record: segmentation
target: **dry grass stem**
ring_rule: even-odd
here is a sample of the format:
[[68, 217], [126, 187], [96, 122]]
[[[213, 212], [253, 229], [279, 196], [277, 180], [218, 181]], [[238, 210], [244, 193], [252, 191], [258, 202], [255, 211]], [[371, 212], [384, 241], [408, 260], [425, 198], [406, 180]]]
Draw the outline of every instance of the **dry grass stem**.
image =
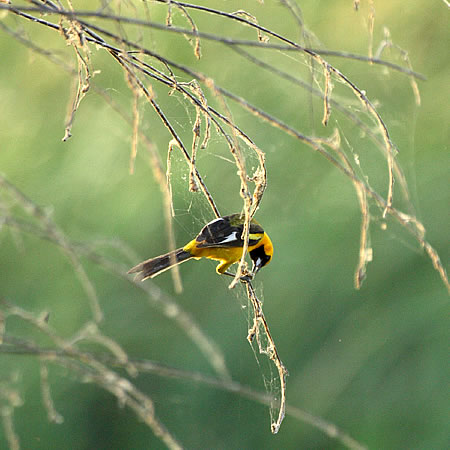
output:
[[[258, 25], [258, 21], [256, 17], [253, 15], [249, 13], [244, 10], [239, 10], [232, 13], [231, 14], [238, 17], [242, 17], [245, 18], [252, 23]], [[263, 34], [260, 28], [256, 28], [258, 41], [265, 43], [269, 41], [269, 38]]]
[[199, 189], [195, 179], [196, 161], [197, 151], [199, 147], [200, 143], [201, 131], [201, 112], [199, 108], [196, 108], [196, 118], [192, 130], [193, 134], [192, 141], [190, 165], [189, 174], [189, 188], [190, 192], [198, 192]]
[[321, 144], [326, 145], [336, 153], [348, 171], [349, 170], [353, 175], [353, 184], [357, 195], [361, 213], [360, 241], [359, 252], [359, 258], [357, 267], [355, 271], [354, 280], [355, 288], [360, 289], [367, 273], [367, 265], [372, 259], [372, 249], [369, 244], [369, 236], [370, 218], [369, 205], [364, 187], [359, 181], [350, 161], [342, 149], [340, 135], [338, 129], [335, 129], [333, 135], [328, 139], [321, 140]]
[[198, 33], [198, 29], [194, 21], [191, 16], [188, 12], [186, 8], [181, 5], [175, 3], [176, 5], [185, 17], [191, 26], [191, 28], [194, 38], [194, 40], [191, 39], [189, 35], [185, 35], [185, 37], [194, 49], [194, 54], [198, 60], [201, 58], [201, 48], [200, 39]]
[[[378, 121], [385, 146], [388, 160], [389, 175], [388, 194], [386, 204], [388, 208], [392, 204], [393, 194], [394, 168], [395, 164], [393, 154], [393, 150], [391, 141], [387, 132], [387, 129], [376, 111], [365, 96], [365, 94], [350, 83], [347, 85], [349, 85], [368, 107], [368, 108]], [[280, 122], [275, 120], [271, 122], [279, 127], [286, 129]], [[313, 143], [311, 139], [303, 139], [307, 143]], [[341, 56], [347, 57], [351, 57], [353, 56], [342, 53]], [[263, 113], [260, 115], [265, 118], [271, 117]], [[248, 108], [254, 112], [258, 112], [258, 110], [254, 108]], [[293, 135], [300, 137], [299, 133], [293, 133]], [[321, 54], [330, 54], [333, 52], [326, 52], [326, 51]], [[389, 210], [385, 207], [384, 214]], [[334, 160], [325, 155], [330, 161]], [[310, 51], [303, 49], [308, 53], [312, 53]], [[132, 43], [126, 41], [127, 45]], [[334, 55], [339, 56], [336, 51]], [[252, 25], [252, 22], [246, 23]], [[145, 51], [144, 49], [140, 49], [140, 51]], [[123, 42], [126, 40], [119, 39]], [[243, 42], [235, 42], [239, 44]], [[316, 146], [312, 145], [313, 149]], [[337, 73], [337, 75], [343, 75], [338, 73]], [[343, 80], [346, 81], [344, 76]], [[318, 55], [312, 55], [316, 57]], [[348, 171], [344, 171], [345, 174]], [[387, 65], [391, 67], [388, 63]]]
[[[335, 68], [333, 66], [329, 66], [330, 70], [340, 79], [351, 88], [351, 89], [355, 94], [366, 106], [377, 122], [386, 147], [388, 166], [389, 180], [388, 184], [387, 205], [391, 207], [393, 198], [394, 172], [394, 151], [387, 128], [376, 110], [366, 96], [364, 92], [360, 90], [346, 77]], [[323, 65], [325, 63], [318, 54], [311, 50], [303, 48], [276, 34], [272, 33], [272, 35], [290, 43], [295, 49], [305, 52]], [[224, 41], [229, 45], [245, 45], [240, 41], [228, 41]], [[256, 27], [261, 30], [264, 28], [251, 22], [241, 18], [245, 23]], [[109, 16], [107, 17], [116, 20], [120, 20], [120, 18]], [[121, 39], [122, 43], [133, 44]], [[86, 13], [81, 13], [77, 15], [93, 15]], [[102, 15], [94, 14], [95, 17], [102, 17]], [[275, 48], [272, 46], [268, 46], [268, 44], [263, 44], [270, 48]], [[210, 39], [213, 39], [210, 35], [205, 36]], [[388, 212], [385, 208], [384, 215]], [[252, 46], [254, 44], [244, 43]], [[171, 32], [176, 29], [171, 28]], [[133, 23], [137, 23], [136, 21], [132, 21]], [[186, 6], [184, 3], [182, 6]], [[177, 32], [181, 30], [176, 30]]]
[[44, 406], [47, 412], [48, 421], [52, 423], [60, 424], [64, 422], [63, 416], [56, 411], [53, 400], [51, 394], [49, 379], [49, 374], [47, 365], [45, 362], [44, 358], [41, 358], [40, 371], [41, 388], [42, 400]]
[[324, 112], [322, 122], [323, 126], [327, 126], [331, 114], [330, 99], [332, 90], [332, 86], [330, 70], [328, 69], [328, 65], [326, 62], [323, 67], [324, 73], [325, 83], [323, 99], [324, 97]]
[[[376, 59], [380, 59], [382, 55], [386, 50], [390, 49], [394, 49], [399, 53], [400, 57], [405, 63], [407, 67], [411, 70], [412, 66], [409, 56], [408, 52], [392, 41], [389, 30], [385, 26], [384, 31], [385, 39], [380, 43], [378, 48], [376, 52]], [[411, 87], [415, 98], [415, 102], [417, 106], [421, 106], [421, 98], [419, 89], [416, 78], [411, 75], [409, 78]]]
[[64, 37], [69, 45], [73, 47], [77, 58], [78, 66], [78, 76], [77, 85], [72, 103], [67, 116], [66, 122], [65, 133], [62, 139], [64, 142], [71, 137], [71, 131], [75, 117], [76, 112], [80, 106], [81, 102], [87, 93], [90, 87], [91, 72], [90, 67], [90, 56], [89, 49], [84, 38], [81, 26], [74, 20], [70, 20], [70, 27], [64, 28], [61, 20], [60, 27], [61, 33]]
[[33, 202], [15, 186], [0, 174], [0, 186], [4, 187], [10, 195], [24, 210], [27, 213], [35, 219], [43, 230], [54, 238], [60, 245], [73, 267], [81, 285], [86, 293], [94, 320], [99, 323], [103, 318], [103, 315], [95, 287], [88, 276], [81, 262], [73, 248], [71, 247], [64, 234], [56, 225], [51, 218], [51, 215]]
[[[394, 151], [386, 126], [374, 108], [368, 100], [363, 91], [361, 91], [334, 68], [330, 65], [330, 69], [348, 85], [368, 108], [379, 124], [379, 128], [386, 151], [388, 162], [389, 175], [388, 192], [384, 216], [392, 203], [393, 195], [393, 185], [395, 160], [393, 155]], [[302, 135], [266, 113], [242, 101], [241, 104], [246, 104], [247, 109], [258, 116], [268, 120], [271, 124], [283, 129], [292, 135], [300, 139], [320, 152], [331, 162], [339, 167], [339, 163], [314, 144], [314, 140]], [[355, 55], [348, 54], [341, 52], [320, 51], [323, 54], [328, 54], [336, 56], [349, 57], [354, 57], [357, 59], [364, 60], [364, 58], [360, 58]], [[303, 49], [298, 46], [293, 46], [298, 50], [302, 50], [313, 56], [317, 59], [318, 55], [313, 53], [307, 49]], [[134, 47], [140, 51], [147, 54], [153, 53], [134, 44]], [[133, 45], [133, 43], [121, 38], [117, 40], [128, 45]], [[232, 44], [245, 45], [243, 44], [253, 45], [246, 42], [236, 41]], [[352, 178], [350, 173], [344, 167], [340, 167], [343, 172]], [[414, 76], [418, 76], [417, 74], [413, 74], [408, 70], [403, 72]], [[396, 68], [391, 65], [393, 64], [385, 62], [387, 67]], [[238, 97], [230, 93], [230, 98], [238, 99]], [[98, 27], [92, 26], [99, 31], [103, 31], [107, 35], [109, 34], [103, 30], [98, 30]], [[116, 40], [118, 36], [109, 35]], [[445, 272], [440, 271], [441, 278]], [[278, 48], [272, 45], [267, 48]], [[139, 23], [139, 21], [132, 20], [133, 23]], [[248, 24], [258, 26], [248, 21]], [[376, 60], [371, 61], [375, 63], [380, 63]], [[101, 17], [101, 15], [93, 14], [97, 17]], [[179, 30], [172, 29], [172, 31], [178, 32]], [[277, 34], [272, 33], [272, 35], [279, 37]], [[111, 18], [117, 18], [109, 16]]]
[[[170, 320], [173, 320], [176, 325], [191, 339], [194, 344], [200, 351], [219, 377], [226, 379], [230, 378], [229, 372], [226, 366], [224, 355], [220, 348], [216, 345], [211, 337], [206, 335], [191, 316], [171, 297], [159, 288], [153, 283], [134, 283], [131, 277], [126, 274], [126, 266], [119, 265], [110, 259], [95, 251], [91, 244], [83, 244], [74, 242], [70, 242], [71, 246], [76, 253], [80, 257], [84, 256], [112, 275], [116, 277], [122, 278], [132, 283], [146, 294], [149, 304]], [[12, 217], [6, 217], [5, 222], [8, 226], [33, 235], [41, 239], [47, 240], [60, 247], [62, 246], [61, 242], [53, 235], [31, 223]], [[77, 339], [76, 335], [72, 339]]]
[[75, 365], [65, 358], [57, 358], [52, 361], [64, 367], [68, 367], [78, 371], [83, 375], [82, 379], [86, 382], [94, 382], [98, 385], [114, 395], [122, 405], [130, 407], [144, 423], [150, 427], [155, 435], [161, 439], [169, 449], [181, 449], [182, 447], [175, 438], [159, 420], [156, 416], [152, 400], [140, 391], [127, 379], [117, 374], [90, 354], [80, 352], [75, 343], [62, 339], [47, 323], [46, 319], [47, 313], [37, 316], [24, 309], [1, 300], [1, 304], [7, 316], [15, 316], [33, 326], [37, 331], [50, 338], [54, 345], [76, 361]]
[[8, 445], [10, 450], [20, 450], [20, 441], [18, 436], [14, 429], [13, 418], [13, 408], [9, 406], [0, 406], [0, 412], [3, 428]]
[[[278, 415], [275, 421], [271, 425], [271, 430], [273, 434], [278, 433], [282, 422], [285, 416], [286, 402], [286, 378], [288, 373], [278, 354], [275, 343], [272, 337], [266, 320], [263, 312], [262, 305], [256, 294], [250, 281], [245, 282], [247, 294], [253, 308], [253, 324], [248, 333], [247, 339], [251, 344], [256, 337], [256, 339], [260, 353], [266, 355], [273, 362], [277, 369], [280, 383], [280, 398], [274, 400], [279, 401], [278, 411]], [[268, 345], [263, 344], [261, 336], [261, 331], [264, 335], [264, 339], [267, 339]]]
[[127, 79], [130, 80], [129, 83], [130, 89], [133, 93], [133, 100], [132, 113], [133, 117], [132, 134], [132, 140], [130, 157], [129, 170], [130, 174], [134, 174], [135, 168], [135, 162], [137, 154], [138, 149], [139, 129], [140, 116], [139, 111], [139, 106], [140, 92], [136, 88], [136, 87], [129, 78], [127, 75]]
[[0, 345], [4, 344], [3, 343], [5, 331], [5, 326], [6, 328], [5, 321], [6, 323], [5, 318], [3, 313], [0, 309]]
[[[256, 391], [235, 381], [212, 377], [200, 372], [191, 372], [160, 364], [153, 360], [129, 360], [140, 374], [150, 373], [165, 378], [172, 378], [196, 383], [229, 392], [249, 399], [260, 404], [270, 406], [275, 399], [269, 394]], [[0, 353], [35, 356], [50, 363], [59, 360], [71, 360], [75, 370], [80, 371], [80, 366], [76, 365], [77, 357], [61, 349], [46, 348], [38, 346], [33, 342], [15, 338], [11, 336], [6, 336], [6, 345], [0, 347]], [[350, 449], [361, 450], [367, 448], [357, 441], [334, 424], [291, 405], [286, 404], [286, 413], [293, 418], [307, 424], [319, 430], [332, 439], [343, 444]], [[109, 366], [116, 368], [123, 367], [122, 363], [109, 354], [103, 353], [96, 353], [80, 352], [80, 360], [94, 358]]]
[[[173, 222], [173, 218], [174, 214], [170, 181], [169, 162], [170, 160], [168, 155], [167, 173], [165, 175], [164, 173], [161, 159], [153, 144], [144, 136], [144, 142], [147, 147], [150, 158], [150, 162], [155, 180], [158, 182], [163, 197], [164, 213], [169, 251], [172, 251], [176, 249], [176, 243]], [[179, 268], [178, 266], [175, 266], [171, 272], [172, 278], [174, 284], [175, 292], [179, 293], [183, 292], [183, 288]]]
[[369, 40], [368, 51], [368, 56], [372, 61], [373, 57], [373, 37], [374, 33], [375, 15], [375, 8], [373, 2], [373, 0], [369, 0], [369, 4], [368, 25]]

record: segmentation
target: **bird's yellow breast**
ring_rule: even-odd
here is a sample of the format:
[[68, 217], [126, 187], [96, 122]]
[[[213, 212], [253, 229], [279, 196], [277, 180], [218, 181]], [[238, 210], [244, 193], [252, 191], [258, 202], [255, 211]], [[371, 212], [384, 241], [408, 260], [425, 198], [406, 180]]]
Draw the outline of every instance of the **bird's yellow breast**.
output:
[[[239, 246], [233, 247], [221, 247], [217, 246], [205, 247], [197, 247], [196, 238], [186, 245], [183, 249], [192, 254], [195, 259], [199, 259], [203, 257], [220, 262], [216, 269], [216, 271], [220, 274], [224, 273], [231, 265], [239, 261], [242, 257], [243, 247]], [[261, 245], [261, 242], [265, 239], [261, 239], [265, 234], [261, 235], [252, 235], [251, 239], [260, 238], [256, 244], [248, 247], [248, 252]]]

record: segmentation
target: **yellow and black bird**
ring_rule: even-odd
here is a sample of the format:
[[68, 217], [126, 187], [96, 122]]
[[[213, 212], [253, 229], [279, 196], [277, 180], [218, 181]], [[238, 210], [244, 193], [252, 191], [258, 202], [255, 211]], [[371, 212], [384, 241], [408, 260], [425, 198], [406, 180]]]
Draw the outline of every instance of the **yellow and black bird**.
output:
[[[127, 273], [136, 273], [135, 280], [140, 281], [153, 277], [174, 266], [192, 258], [199, 259], [203, 257], [221, 262], [215, 270], [219, 274], [234, 275], [226, 271], [230, 266], [241, 259], [244, 243], [242, 237], [244, 222], [244, 216], [239, 213], [215, 219], [205, 225], [198, 235], [184, 247], [160, 256], [144, 261], [131, 269]], [[270, 239], [258, 222], [253, 219], [250, 223], [248, 252], [253, 263], [251, 277], [255, 275], [259, 270], [270, 262], [273, 254], [273, 246]]]

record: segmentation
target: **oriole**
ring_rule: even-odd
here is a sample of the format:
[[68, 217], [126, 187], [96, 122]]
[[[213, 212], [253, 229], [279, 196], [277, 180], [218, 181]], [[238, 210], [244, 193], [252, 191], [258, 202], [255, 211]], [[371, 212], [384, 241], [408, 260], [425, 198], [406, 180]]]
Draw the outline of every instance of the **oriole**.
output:
[[[242, 256], [244, 242], [242, 238], [244, 219], [242, 214], [235, 214], [215, 219], [205, 225], [197, 236], [185, 246], [163, 255], [146, 260], [130, 269], [128, 273], [136, 273], [135, 280], [141, 281], [152, 278], [176, 265], [193, 258], [198, 260], [203, 257], [221, 262], [215, 269], [218, 274], [234, 275], [226, 271], [230, 266], [240, 260]], [[253, 264], [252, 271], [250, 275], [252, 277], [263, 267], [271, 261], [273, 253], [273, 246], [270, 239], [258, 222], [254, 220], [250, 222], [248, 251]]]

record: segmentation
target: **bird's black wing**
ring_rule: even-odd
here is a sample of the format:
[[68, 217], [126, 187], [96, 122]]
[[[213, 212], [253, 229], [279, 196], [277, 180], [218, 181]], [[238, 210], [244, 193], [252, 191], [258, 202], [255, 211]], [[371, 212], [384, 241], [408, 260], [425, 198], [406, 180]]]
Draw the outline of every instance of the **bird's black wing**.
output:
[[[196, 239], [196, 244], [198, 248], [213, 247], [242, 247], [244, 243], [242, 239], [243, 224], [239, 223], [238, 219], [241, 215], [237, 214], [235, 215], [227, 216], [216, 219], [208, 223], [200, 232]], [[250, 228], [250, 234], [254, 235], [249, 239], [249, 245], [254, 245], [262, 238], [264, 231], [257, 223], [251, 223]]]

